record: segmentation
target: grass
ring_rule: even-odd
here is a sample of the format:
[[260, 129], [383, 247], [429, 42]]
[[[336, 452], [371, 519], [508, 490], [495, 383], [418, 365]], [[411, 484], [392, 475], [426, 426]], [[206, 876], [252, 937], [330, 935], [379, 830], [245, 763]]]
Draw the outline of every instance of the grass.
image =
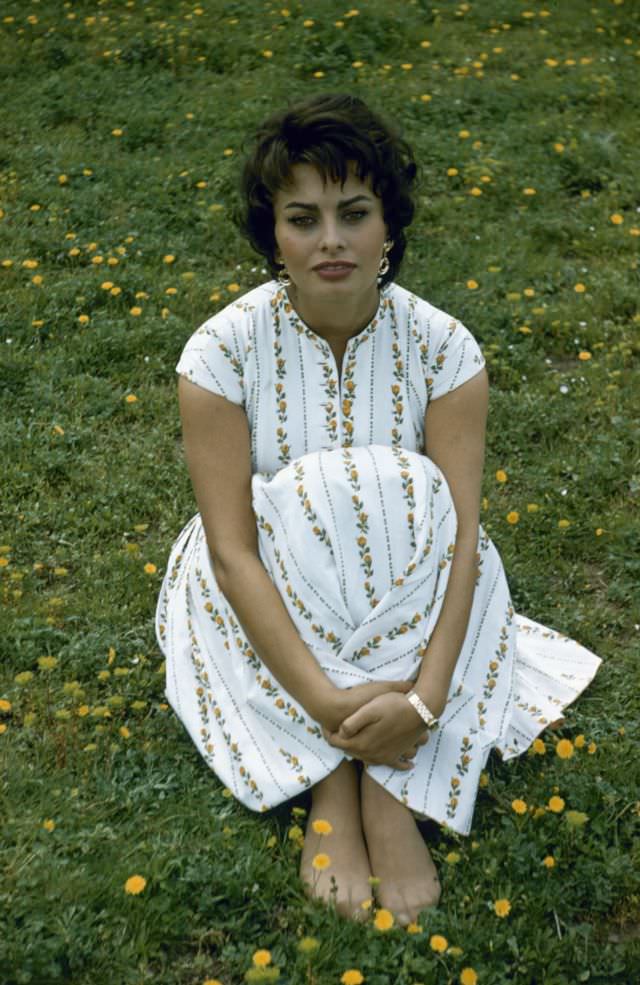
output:
[[[444, 985], [477, 976], [480, 985], [508, 983], [626, 985], [640, 976], [638, 819], [639, 471], [637, 97], [640, 10], [628, 0], [550, 3], [491, 0], [473, 3], [363, 1], [357, 13], [334, 0], [284, 7], [257, 2], [6, 2], [0, 22], [3, 90], [10, 103], [0, 161], [0, 375], [3, 482], [0, 535], [2, 805], [0, 967], [7, 985], [243, 982], [258, 948], [269, 949], [273, 962], [252, 978], [301, 985], [337, 985], [346, 970], [358, 969], [368, 985]], [[271, 109], [318, 90], [355, 91], [400, 121], [422, 164], [419, 209], [400, 282], [465, 321], [486, 351], [492, 385], [483, 519], [505, 562], [517, 610], [574, 636], [605, 659], [598, 677], [542, 751], [506, 765], [491, 759], [469, 840], [430, 827], [427, 832], [443, 876], [444, 900], [415, 933], [346, 924], [305, 899], [296, 874], [304, 799], [258, 818], [227, 797], [164, 702], [163, 669], [153, 630], [154, 603], [171, 543], [195, 508], [181, 452], [173, 368], [187, 336], [209, 315], [266, 277], [231, 222], [242, 142]], [[147, 881], [139, 896], [124, 893], [125, 881], [137, 873]], [[554, 752], [560, 735], [574, 743], [568, 760]], [[566, 802], [560, 814], [547, 809], [554, 793]], [[493, 907], [508, 898], [511, 912], [501, 919]], [[429, 944], [435, 934], [447, 938], [442, 953]]]

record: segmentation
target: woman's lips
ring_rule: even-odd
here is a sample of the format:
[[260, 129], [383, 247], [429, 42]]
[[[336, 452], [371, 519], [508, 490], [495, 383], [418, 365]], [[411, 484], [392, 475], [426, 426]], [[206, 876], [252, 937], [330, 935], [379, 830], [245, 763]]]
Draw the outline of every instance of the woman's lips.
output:
[[327, 264], [313, 268], [315, 272], [324, 279], [332, 280], [345, 279], [355, 269], [355, 265], [335, 263], [337, 264]]

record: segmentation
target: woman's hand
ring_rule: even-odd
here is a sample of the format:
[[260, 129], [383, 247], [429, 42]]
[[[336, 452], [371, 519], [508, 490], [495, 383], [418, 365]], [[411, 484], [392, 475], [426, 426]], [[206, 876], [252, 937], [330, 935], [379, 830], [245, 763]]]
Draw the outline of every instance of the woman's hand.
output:
[[325, 733], [325, 737], [337, 732], [345, 721], [349, 719], [361, 708], [380, 696], [389, 693], [407, 694], [414, 686], [411, 681], [381, 681], [357, 685], [347, 689], [331, 688], [331, 692], [323, 710], [317, 717]]
[[407, 770], [413, 767], [411, 760], [418, 748], [427, 741], [426, 726], [419, 714], [402, 693], [388, 691], [371, 700], [345, 719], [336, 731], [328, 733], [326, 737], [331, 745], [341, 749], [351, 756], [371, 765], [386, 765], [399, 770]]

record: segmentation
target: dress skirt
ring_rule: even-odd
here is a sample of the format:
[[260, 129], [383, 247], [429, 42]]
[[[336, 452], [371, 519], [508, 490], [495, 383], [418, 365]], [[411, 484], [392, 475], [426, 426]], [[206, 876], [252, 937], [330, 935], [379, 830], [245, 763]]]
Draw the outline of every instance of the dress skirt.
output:
[[[368, 681], [414, 679], [443, 603], [456, 542], [456, 517], [448, 486], [441, 472], [427, 457], [399, 448], [373, 445], [310, 452], [271, 476], [255, 473], [251, 482], [261, 558], [304, 642], [333, 683], [343, 689]], [[317, 722], [284, 690], [251, 647], [233, 611], [217, 585], [200, 517], [194, 516], [173, 546], [158, 602], [156, 620], [157, 637], [166, 658], [166, 696], [204, 759], [238, 800], [254, 810], [265, 811], [319, 782], [336, 768], [346, 755], [327, 743]], [[365, 766], [373, 778], [408, 807], [464, 835], [470, 830], [480, 774], [493, 747], [506, 759], [519, 755], [593, 679], [601, 659], [574, 641], [514, 612], [502, 564], [494, 544], [479, 528], [476, 585], [467, 633], [456, 664], [445, 711], [408, 772], [381, 766]]]

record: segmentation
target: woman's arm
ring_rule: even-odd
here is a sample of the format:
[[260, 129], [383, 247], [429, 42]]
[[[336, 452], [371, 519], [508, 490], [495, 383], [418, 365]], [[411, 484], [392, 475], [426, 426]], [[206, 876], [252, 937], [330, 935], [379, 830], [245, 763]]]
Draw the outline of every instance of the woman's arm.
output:
[[[444, 709], [454, 669], [466, 634], [473, 598], [477, 569], [476, 561], [488, 398], [487, 372], [483, 370], [467, 382], [429, 405], [425, 417], [425, 450], [427, 455], [441, 470], [447, 481], [456, 511], [457, 531], [455, 550], [447, 588], [438, 620], [423, 658], [414, 689], [432, 713], [438, 717]], [[380, 762], [380, 755], [390, 755], [411, 748], [424, 728], [422, 719], [404, 696], [390, 694], [377, 698], [350, 717], [330, 739], [333, 744], [368, 762]]]
[[218, 585], [233, 609], [253, 648], [280, 684], [314, 719], [329, 730], [336, 729], [342, 720], [375, 696], [390, 690], [409, 690], [408, 683], [392, 682], [361, 685], [344, 691], [332, 684], [302, 640], [277, 589], [259, 559], [256, 520], [252, 507], [249, 423], [243, 408], [180, 377], [179, 394], [185, 453]]

